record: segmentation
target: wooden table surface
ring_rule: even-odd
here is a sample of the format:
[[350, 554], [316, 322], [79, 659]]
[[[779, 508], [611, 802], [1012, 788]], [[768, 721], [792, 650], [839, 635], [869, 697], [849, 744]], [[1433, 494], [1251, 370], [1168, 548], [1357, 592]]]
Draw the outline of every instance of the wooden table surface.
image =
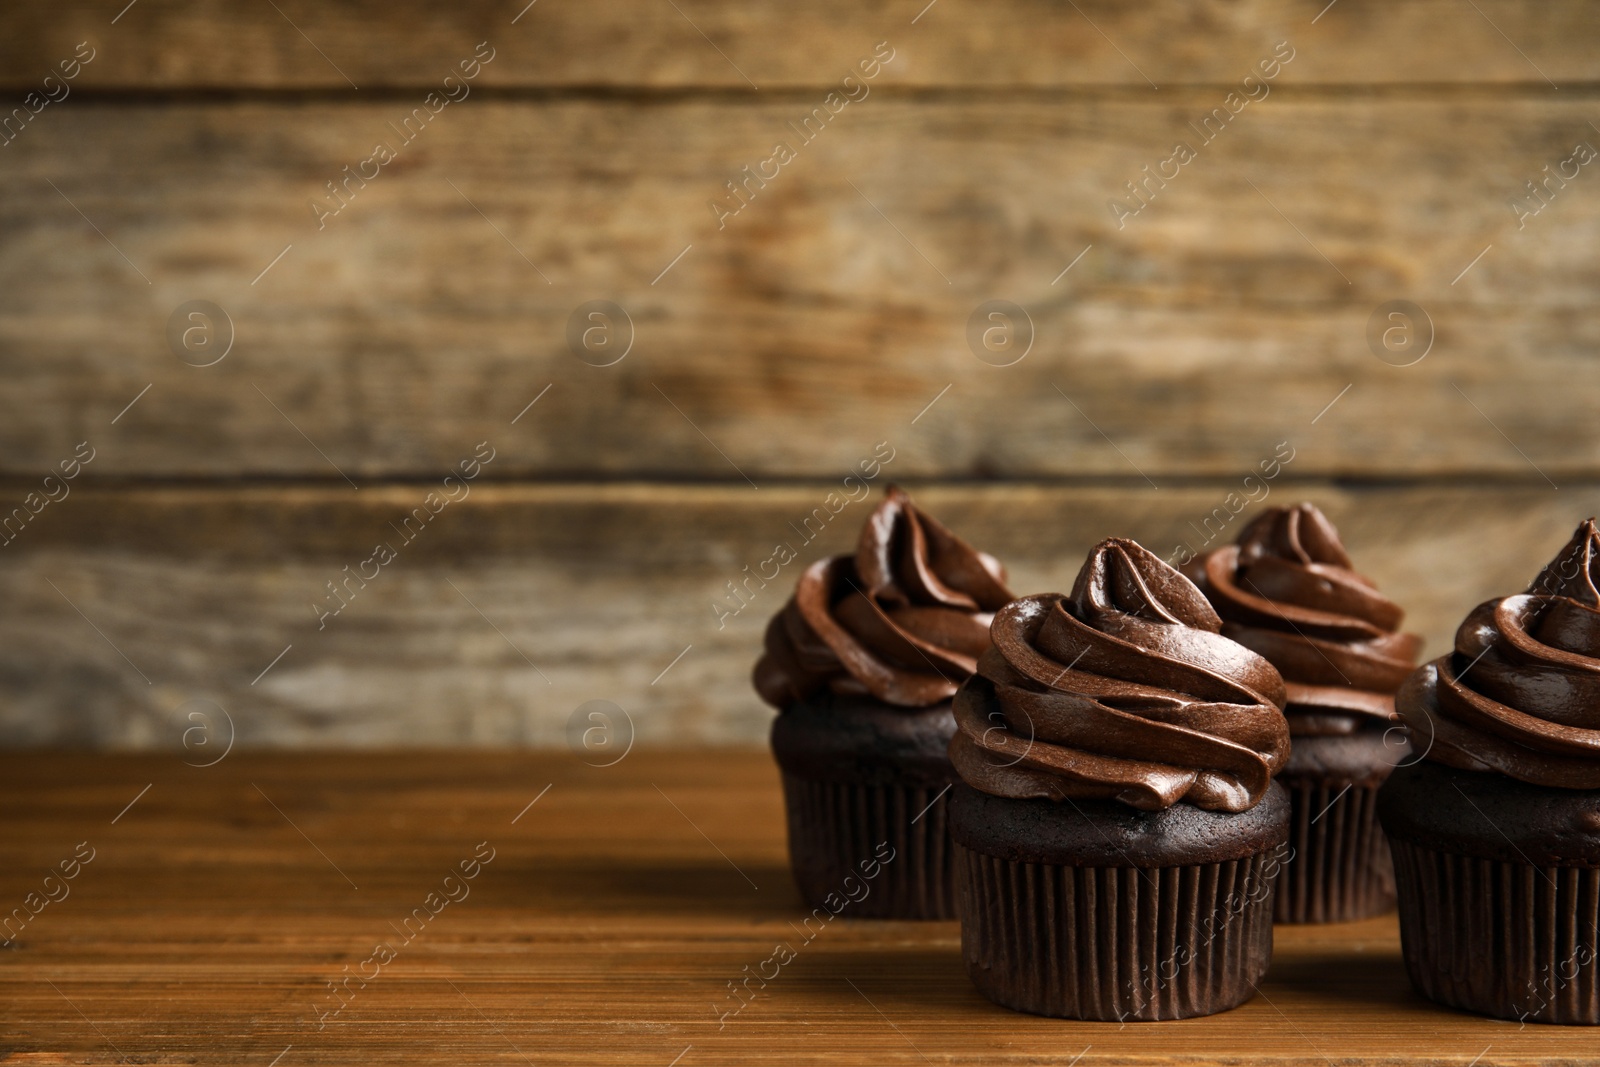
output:
[[[1484, 1020], [1434, 1007], [1414, 995], [1403, 972], [1393, 917], [1333, 928], [1279, 928], [1275, 963], [1258, 997], [1233, 1013], [1177, 1023], [1113, 1025], [1056, 1021], [1011, 1013], [981, 998], [962, 972], [957, 925], [836, 920], [806, 945], [796, 928], [805, 913], [788, 878], [777, 771], [763, 751], [634, 752], [611, 768], [591, 768], [562, 753], [233, 754], [210, 768], [187, 767], [177, 756], [0, 755], [0, 906], [17, 937], [0, 956], [0, 1063], [458, 1064], [967, 1063], [1497, 1063], [1600, 1062], [1600, 1032]], [[728, 983], [759, 967], [785, 941], [798, 951], [777, 977], [735, 1015]], [[78, 855], [75, 879], [45, 881], [49, 870]], [[400, 925], [415, 907], [427, 914], [406, 941]], [[476, 877], [445, 881], [464, 859]]]

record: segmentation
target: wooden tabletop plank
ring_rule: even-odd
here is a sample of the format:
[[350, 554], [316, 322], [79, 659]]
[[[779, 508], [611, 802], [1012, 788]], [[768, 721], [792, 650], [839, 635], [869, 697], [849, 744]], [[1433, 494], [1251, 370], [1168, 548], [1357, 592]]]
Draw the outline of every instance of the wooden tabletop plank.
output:
[[1164, 9], [1087, 0], [1073, 7], [1036, 0], [934, 5], [925, 0], [768, 5], [687, 0], [671, 5], [640, 0], [534, 5], [527, 0], [466, 0], [442, 7], [417, 0], [316, 3], [312, 0], [243, 5], [147, 0], [130, 5], [79, 0], [11, 4], [0, 46], [0, 86], [27, 90], [86, 39], [98, 51], [80, 77], [82, 86], [178, 90], [234, 88], [371, 91], [395, 87], [432, 87], [486, 39], [498, 53], [481, 77], [485, 85], [523, 87], [708, 88], [750, 92], [836, 83], [880, 41], [890, 41], [904, 58], [888, 79], [902, 85], [981, 87], [1127, 86], [1141, 90], [1197, 82], [1237, 82], [1281, 39], [1303, 44], [1307, 75], [1330, 84], [1518, 83], [1569, 87], [1600, 75], [1594, 51], [1595, 12], [1580, 0], [1478, 0], [1478, 12], [1447, 0], [1416, 0], [1402, 5], [1346, 0], [1325, 12], [1326, 0], [1255, 0]]
[[[222, 1064], [445, 1063], [711, 1064], [716, 1063], [1174, 1063], [1588, 1063], [1600, 1061], [1591, 1030], [1488, 1021], [1430, 1006], [1412, 993], [1401, 969], [1393, 917], [1336, 927], [1278, 928], [1275, 963], [1257, 999], [1211, 1019], [1123, 1026], [1050, 1020], [1010, 1013], [979, 997], [961, 970], [957, 925], [838, 920], [825, 927], [744, 1010], [723, 1020], [728, 984], [795, 934], [804, 912], [787, 877], [777, 774], [766, 752], [639, 750], [609, 769], [586, 768], [569, 755], [518, 756], [489, 752], [340, 755], [236, 753], [210, 769], [186, 768], [175, 756], [109, 757], [60, 754], [0, 755], [0, 901], [19, 904], [51, 867], [86, 840], [94, 850], [63, 900], [46, 905], [0, 958], [0, 1054], [17, 1063], [205, 1062]], [[482, 841], [494, 856], [364, 988], [354, 983], [339, 1015], [327, 984], [361, 962]]]

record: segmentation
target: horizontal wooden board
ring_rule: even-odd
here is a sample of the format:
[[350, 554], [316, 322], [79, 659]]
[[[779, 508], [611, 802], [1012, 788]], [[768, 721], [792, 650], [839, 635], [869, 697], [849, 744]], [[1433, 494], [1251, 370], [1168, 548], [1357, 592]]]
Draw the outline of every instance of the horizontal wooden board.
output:
[[[1197, 89], [1154, 103], [867, 99], [850, 106], [807, 145], [792, 130], [809, 102], [516, 103], [472, 98], [446, 108], [407, 146], [395, 133], [403, 104], [238, 103], [64, 107], [43, 112], [9, 148], [0, 184], [0, 471], [32, 475], [92, 442], [97, 477], [436, 477], [486, 439], [500, 447], [499, 475], [764, 480], [842, 473], [882, 439], [904, 444], [901, 473], [932, 477], [1231, 476], [1294, 439], [1300, 475], [1500, 475], [1541, 485], [1600, 472], [1594, 246], [1600, 234], [1600, 181], [1588, 166], [1520, 229], [1507, 198], [1595, 134], [1587, 103], [1499, 98], [1278, 100], [1250, 105], [1208, 145], [1189, 126], [1225, 98]], [[1036, 337], [1025, 359], [1006, 368], [979, 361], [968, 343], [969, 320], [992, 298], [1024, 306]], [[1382, 305], [1400, 298], [1420, 303], [1436, 335], [1426, 359], [1406, 368], [1376, 359], [1366, 337]], [[591, 300], [614, 300], [631, 316], [633, 345], [615, 366], [588, 366], [568, 346], [569, 321]], [[229, 315], [236, 340], [223, 362], [201, 369], [178, 359], [168, 333], [182, 304], [213, 300]], [[1119, 230], [1107, 202], [1183, 138], [1199, 155]], [[319, 230], [311, 199], [382, 139], [401, 153]], [[782, 138], [797, 155], [720, 230], [709, 205], [741, 167], [765, 160]]]
[[1159, 8], [1091, 0], [1072, 5], [1030, 0], [972, 5], [915, 1], [773, 5], [700, 0], [611, 0], [577, 5], [523, 0], [475, 0], [441, 7], [417, 1], [320, 4], [305, 0], [257, 4], [139, 0], [137, 6], [81, 0], [37, 1], [8, 10], [0, 48], [0, 85], [28, 89], [81, 41], [92, 41], [98, 55], [81, 77], [83, 86], [182, 89], [201, 87], [311, 88], [350, 91], [433, 84], [485, 39], [498, 53], [483, 82], [498, 86], [717, 87], [748, 92], [836, 82], [881, 39], [893, 42], [899, 54], [892, 81], [914, 86], [1157, 86], [1238, 81], [1280, 39], [1304, 44], [1306, 58], [1298, 76], [1326, 83], [1555, 83], [1567, 88], [1600, 75], [1592, 43], [1600, 23], [1592, 6], [1581, 1], [1477, 0], [1477, 9], [1448, 0], [1415, 0], [1399, 6], [1370, 0], [1217, 0]]
[[[612, 700], [628, 715], [639, 744], [762, 744], [772, 715], [748, 684], [765, 623], [786, 597], [804, 562], [852, 546], [869, 504], [827, 502], [836, 482], [781, 487], [496, 485], [484, 474], [464, 500], [444, 506], [428, 524], [398, 529], [433, 487], [80, 489], [46, 509], [5, 547], [0, 577], [0, 745], [84, 744], [181, 750], [186, 729], [225, 721], [202, 700], [225, 709], [240, 746], [469, 744], [560, 747], [576, 709], [589, 700]], [[1488, 486], [1341, 488], [1282, 476], [1266, 483], [1268, 503], [1316, 500], [1340, 526], [1355, 560], [1400, 604], [1434, 656], [1446, 650], [1459, 619], [1482, 599], [1522, 589], [1600, 502], [1594, 483], [1557, 491]], [[1231, 517], [1240, 481], [1181, 486], [913, 486], [917, 499], [959, 532], [1008, 563], [1016, 592], [1068, 589], [1089, 546], [1107, 535], [1133, 536], [1167, 557], [1233, 537], [1260, 504]], [[800, 554], [775, 580], [728, 593], [783, 542]], [[326, 586], [361, 571], [378, 577], [346, 586], [347, 607]], [[380, 543], [398, 556], [382, 566], [366, 564]], [[842, 507], [824, 526], [812, 509]]]
[[[963, 972], [957, 924], [808, 919], [787, 873], [779, 776], [765, 753], [638, 752], [611, 769], [588, 769], [567, 756], [458, 753], [275, 756], [237, 753], [212, 769], [191, 769], [166, 756], [126, 758], [12, 754], [0, 757], [0, 899], [15, 908], [83, 841], [94, 856], [27, 925], [0, 970], [0, 1022], [10, 1063], [392, 1064], [904, 1064], [1291, 1064], [1589, 1064], [1600, 1062], [1590, 1029], [1495, 1022], [1435, 1007], [1413, 993], [1404, 972], [1394, 916], [1328, 927], [1277, 927], [1272, 966], [1256, 997], [1231, 1013], [1171, 1024], [1093, 1024], [1017, 1015], [982, 999]], [[406, 942], [397, 926], [474, 853], [493, 857], [448, 891], [455, 897]], [[781, 943], [794, 957], [734, 1015], [729, 984], [758, 971]], [[381, 970], [368, 963], [378, 942], [398, 948]]]

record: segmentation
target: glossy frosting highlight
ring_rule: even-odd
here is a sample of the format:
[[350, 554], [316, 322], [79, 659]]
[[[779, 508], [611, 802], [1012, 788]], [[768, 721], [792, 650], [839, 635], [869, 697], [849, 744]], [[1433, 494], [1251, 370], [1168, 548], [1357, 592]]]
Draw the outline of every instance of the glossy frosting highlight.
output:
[[1580, 525], [1570, 542], [1523, 593], [1478, 604], [1457, 629], [1454, 652], [1424, 666], [1410, 678], [1397, 699], [1397, 708], [1411, 735], [1413, 745], [1430, 759], [1465, 770], [1492, 771], [1536, 785], [1576, 789], [1600, 789], [1600, 535], [1592, 518]]
[[1202, 809], [1239, 812], [1257, 805], [1290, 752], [1283, 681], [1270, 662], [1221, 634], [1222, 620], [1190, 580], [1130, 539], [1108, 539], [1092, 550], [1069, 596], [1046, 594], [1022, 598], [997, 612], [991, 632], [994, 644], [955, 701], [957, 732], [950, 755], [963, 780], [980, 791], [1004, 797], [1111, 798], [1144, 810], [1164, 809], [1182, 800]]
[[781, 709], [826, 690], [841, 694], [869, 694], [889, 704], [925, 708], [949, 699], [976, 668], [976, 660], [989, 646], [989, 629], [994, 611], [1012, 599], [1002, 566], [992, 557], [973, 548], [913, 504], [905, 492], [893, 486], [866, 522], [855, 554], [820, 560], [802, 572], [795, 594], [767, 627], [764, 654], [754, 670], [754, 685], [765, 701]]
[[1289, 508], [1269, 508], [1244, 529], [1235, 545], [1218, 547], [1185, 568], [1224, 619], [1223, 634], [1268, 658], [1284, 677], [1288, 699], [1286, 713], [1292, 733], [1299, 735], [1348, 734], [1365, 725], [1387, 723], [1394, 718], [1394, 695], [1414, 668], [1423, 641], [1418, 635], [1398, 632], [1403, 609], [1378, 592], [1373, 582], [1355, 571], [1332, 523], [1313, 504], [1301, 503]]

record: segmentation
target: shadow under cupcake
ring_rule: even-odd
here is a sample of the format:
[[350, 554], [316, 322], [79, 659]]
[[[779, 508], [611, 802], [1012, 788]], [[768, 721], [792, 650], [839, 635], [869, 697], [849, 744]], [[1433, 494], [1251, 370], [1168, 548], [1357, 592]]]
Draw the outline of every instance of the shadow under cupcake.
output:
[[1275, 902], [1275, 921], [1285, 923], [1343, 922], [1379, 914], [1394, 907], [1394, 883], [1388, 848], [1375, 814], [1378, 789], [1408, 753], [1394, 711], [1394, 694], [1414, 668], [1423, 641], [1418, 635], [1398, 632], [1403, 609], [1379, 593], [1371, 581], [1356, 572], [1332, 524], [1315, 505], [1300, 503], [1290, 508], [1269, 508], [1242, 531], [1237, 543], [1212, 550], [1184, 567], [1224, 620], [1222, 633], [1268, 659], [1284, 677], [1288, 701], [1285, 711], [1292, 742], [1289, 759], [1277, 778], [1290, 792], [1292, 808], [1291, 855], [1283, 865]]
[[1409, 975], [1420, 992], [1439, 1003], [1500, 1018], [1563, 1024], [1600, 1024], [1600, 532], [1590, 518], [1526, 592], [1479, 604], [1458, 627], [1453, 652], [1416, 670], [1397, 697], [1397, 709], [1422, 760], [1393, 774], [1380, 792], [1378, 812], [1391, 843], [1399, 896], [1402, 946]]
[[798, 888], [809, 905], [854, 917], [933, 919], [953, 918], [952, 869], [946, 829], [946, 793], [955, 777], [947, 751], [955, 727], [950, 700], [988, 646], [992, 612], [1012, 599], [1000, 563], [962, 541], [892, 486], [864, 526], [856, 553], [817, 561], [802, 573], [793, 598], [769, 624], [753, 684], [766, 702], [780, 709], [770, 739], [783, 778], [791, 863]]
[[1175, 1019], [1221, 1012], [1251, 998], [1270, 961], [1276, 867], [1289, 831], [1289, 798], [1272, 779], [1290, 750], [1282, 678], [1267, 660], [1221, 635], [1222, 621], [1190, 580], [1132, 541], [1111, 538], [1093, 549], [1071, 593], [1022, 597], [995, 614], [993, 644], [956, 698], [952, 760], [963, 782], [952, 793], [949, 828], [956, 853], [963, 954], [970, 978], [989, 999], [1020, 1011], [1086, 1020], [1141, 1021]]

